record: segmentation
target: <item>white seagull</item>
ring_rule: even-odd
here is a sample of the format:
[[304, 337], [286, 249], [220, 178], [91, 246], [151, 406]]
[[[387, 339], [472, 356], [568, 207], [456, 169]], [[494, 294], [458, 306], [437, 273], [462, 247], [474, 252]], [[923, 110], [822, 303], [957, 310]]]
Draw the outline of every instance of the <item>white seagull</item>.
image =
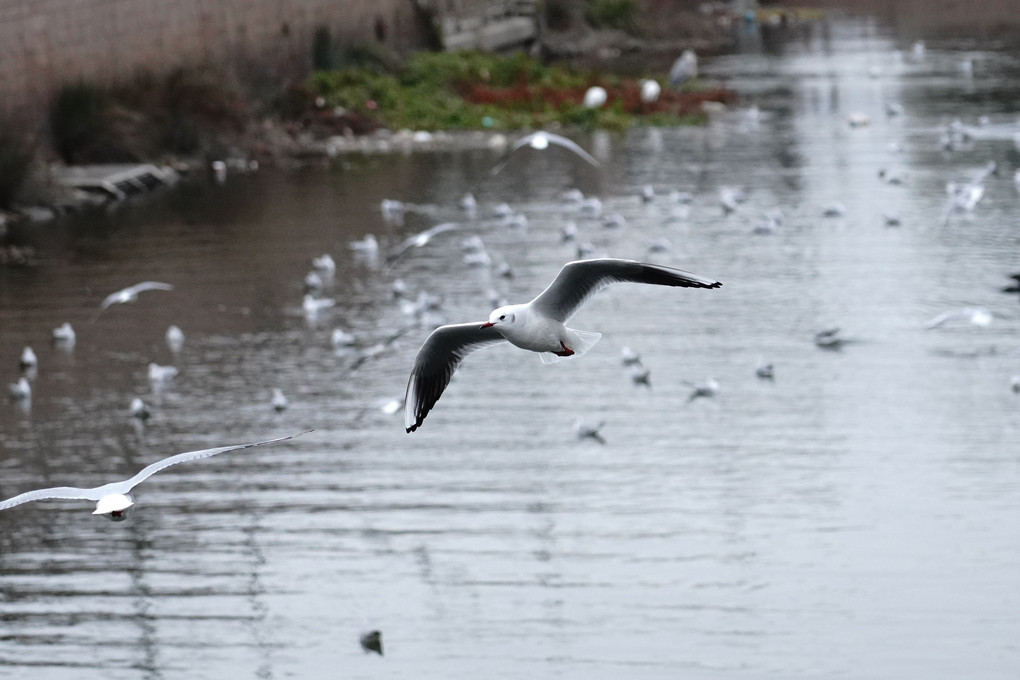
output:
[[580, 356], [590, 349], [602, 335], [596, 333], [569, 329], [564, 324], [590, 297], [612, 282], [633, 282], [658, 285], [712, 289], [721, 286], [720, 282], [676, 269], [627, 260], [605, 258], [570, 262], [565, 264], [553, 282], [539, 295], [528, 303], [499, 307], [490, 314], [488, 321], [441, 326], [432, 332], [418, 352], [408, 383], [405, 400], [405, 429], [411, 433], [420, 426], [445, 389], [460, 362], [474, 350], [506, 340], [520, 348], [540, 353], [543, 363], [552, 363], [562, 357]]
[[65, 322], [59, 327], [53, 329], [52, 336], [54, 343], [61, 345], [68, 348], [72, 347], [75, 343], [76, 339], [76, 334], [70, 323]]
[[93, 321], [98, 317], [100, 313], [113, 304], [122, 304], [136, 301], [139, 293], [151, 290], [158, 290], [171, 291], [175, 289], [171, 284], [149, 281], [145, 281], [110, 294], [103, 300]]
[[281, 412], [287, 409], [289, 401], [280, 388], [273, 388], [272, 390], [271, 405], [276, 412]]
[[387, 257], [387, 263], [392, 265], [399, 258], [408, 250], [413, 247], [420, 248], [425, 246], [435, 236], [445, 232], [460, 229], [460, 224], [453, 222], [446, 222], [434, 226], [426, 230], [408, 237]]
[[929, 320], [925, 325], [925, 329], [930, 330], [941, 326], [952, 321], [965, 321], [977, 326], [985, 327], [991, 324], [993, 320], [993, 313], [986, 309], [982, 308], [972, 308], [966, 307], [960, 309], [944, 312]]
[[29, 346], [25, 346], [19, 360], [19, 367], [24, 371], [30, 371], [38, 367], [38, 359], [33, 349]]
[[136, 486], [154, 474], [170, 466], [189, 461], [209, 457], [227, 452], [275, 443], [305, 434], [309, 430], [298, 434], [254, 443], [240, 444], [180, 453], [151, 464], [129, 479], [110, 483], [95, 488], [58, 487], [29, 491], [0, 502], [0, 511], [31, 501], [51, 499], [80, 499], [97, 501], [97, 505], [92, 514], [105, 516], [114, 521], [122, 521], [126, 518], [127, 510], [135, 503], [130, 491]]
[[166, 331], [165, 338], [170, 351], [176, 354], [182, 349], [185, 339], [184, 333], [178, 326], [171, 324]]
[[13, 401], [28, 401], [31, 397], [31, 386], [27, 378], [23, 376], [19, 378], [18, 383], [12, 383], [8, 385], [9, 395]]
[[597, 167], [600, 165], [598, 161], [575, 142], [563, 136], [543, 131], [538, 131], [520, 138], [507, 150], [490, 172], [491, 176], [497, 174], [506, 164], [513, 153], [526, 146], [536, 150], [543, 150], [548, 148], [551, 143], [571, 151], [592, 165]]
[[652, 103], [658, 100], [661, 93], [661, 86], [657, 81], [649, 79], [644, 79], [640, 81], [640, 98], [643, 103]]
[[674, 63], [671, 68], [668, 76], [671, 87], [678, 88], [685, 82], [697, 77], [698, 67], [696, 53], [690, 49], [686, 49]]
[[585, 93], [583, 100], [583, 105], [587, 108], [600, 108], [608, 101], [608, 94], [604, 87], [598, 86], [591, 86]]

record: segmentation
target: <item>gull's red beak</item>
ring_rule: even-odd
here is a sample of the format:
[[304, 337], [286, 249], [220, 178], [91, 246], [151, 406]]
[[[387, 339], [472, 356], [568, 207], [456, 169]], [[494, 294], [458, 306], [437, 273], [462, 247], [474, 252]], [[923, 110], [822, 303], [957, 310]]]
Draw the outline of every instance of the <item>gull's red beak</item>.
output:
[[484, 322], [480, 327], [480, 329], [484, 329], [487, 328], [494, 326], [494, 324], [490, 322]]

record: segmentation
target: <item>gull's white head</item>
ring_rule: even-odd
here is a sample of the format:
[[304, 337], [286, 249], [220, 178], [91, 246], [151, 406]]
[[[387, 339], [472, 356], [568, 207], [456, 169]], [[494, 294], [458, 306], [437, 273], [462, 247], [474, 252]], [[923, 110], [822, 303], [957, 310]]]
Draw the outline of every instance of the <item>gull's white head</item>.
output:
[[109, 494], [100, 498], [92, 515], [103, 515], [112, 521], [122, 521], [126, 519], [128, 509], [134, 505], [133, 497], [129, 494]]
[[507, 305], [496, 309], [491, 313], [487, 322], [482, 324], [480, 328], [486, 328], [503, 325], [511, 325], [516, 321], [517, 305]]

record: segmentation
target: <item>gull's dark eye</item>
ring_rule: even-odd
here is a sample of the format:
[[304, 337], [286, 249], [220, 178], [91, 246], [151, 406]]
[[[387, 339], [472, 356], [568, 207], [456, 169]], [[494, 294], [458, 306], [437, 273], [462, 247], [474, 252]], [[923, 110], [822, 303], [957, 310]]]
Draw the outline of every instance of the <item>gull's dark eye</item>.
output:
[[502, 315], [498, 318], [501, 320], [505, 320], [505, 315]]

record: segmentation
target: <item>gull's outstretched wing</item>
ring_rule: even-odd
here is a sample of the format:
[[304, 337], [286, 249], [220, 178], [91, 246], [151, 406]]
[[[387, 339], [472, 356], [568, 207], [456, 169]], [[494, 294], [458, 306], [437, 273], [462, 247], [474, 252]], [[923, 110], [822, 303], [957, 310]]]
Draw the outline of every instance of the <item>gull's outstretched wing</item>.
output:
[[622, 259], [603, 258], [599, 259], [572, 261], [564, 265], [553, 282], [530, 303], [535, 310], [561, 322], [565, 322], [592, 296], [611, 283], [618, 282], [632, 282], [658, 285], [712, 289], [722, 286], [720, 282], [677, 269]]
[[548, 142], [570, 150], [597, 168], [600, 165], [598, 161], [575, 142], [563, 136], [543, 131], [539, 131], [526, 135], [518, 140], [504, 153], [490, 172], [491, 176], [499, 173], [509, 160], [513, 153], [526, 146], [530, 146], [536, 138], [542, 137]]
[[9, 508], [32, 501], [52, 499], [77, 499], [97, 501], [102, 495], [97, 488], [86, 489], [71, 487], [56, 487], [26, 492], [0, 502], [0, 510]]
[[163, 290], [170, 291], [174, 290], [173, 285], [160, 282], [146, 281], [120, 290], [110, 294], [102, 301], [96, 314], [93, 321], [98, 317], [100, 313], [113, 304], [127, 302], [136, 298], [138, 293], [150, 290]]
[[419, 350], [409, 379], [405, 396], [405, 428], [408, 433], [415, 431], [422, 423], [449, 383], [459, 363], [469, 354], [486, 346], [506, 340], [494, 327], [481, 328], [482, 322], [442, 326], [433, 331]]
[[302, 435], [313, 430], [306, 431], [293, 435], [258, 442], [225, 446], [177, 454], [151, 464], [129, 479], [122, 482], [107, 485], [102, 489], [107, 493], [127, 493], [134, 487], [154, 474], [166, 468], [180, 463], [212, 456], [232, 451], [256, 447], [288, 440]]
[[563, 136], [551, 133], [545, 133], [549, 142], [556, 144], [573, 152], [592, 165], [596, 167], [600, 165], [598, 161], [580, 146], [572, 140]]

